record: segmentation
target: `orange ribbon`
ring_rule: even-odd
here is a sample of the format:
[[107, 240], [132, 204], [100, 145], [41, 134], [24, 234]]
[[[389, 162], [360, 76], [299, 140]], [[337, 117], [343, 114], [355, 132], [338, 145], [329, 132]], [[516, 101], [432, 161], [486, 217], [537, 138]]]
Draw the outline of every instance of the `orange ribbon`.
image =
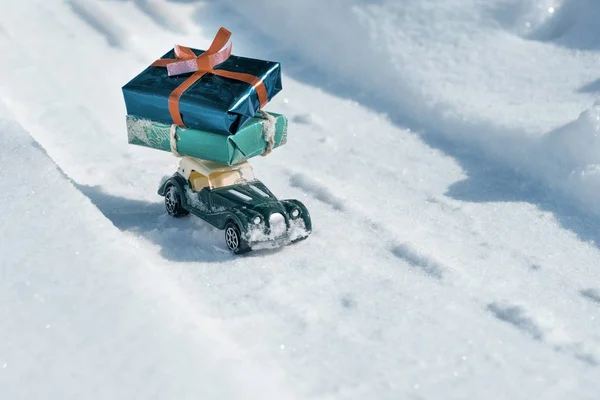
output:
[[195, 83], [207, 73], [245, 82], [254, 87], [257, 93], [261, 108], [267, 104], [268, 100], [268, 95], [264, 82], [259, 78], [250, 74], [213, 69], [218, 65], [227, 60], [231, 54], [232, 47], [230, 42], [231, 32], [224, 28], [220, 28], [211, 45], [205, 52], [198, 56], [189, 48], [182, 46], [175, 46], [175, 59], [161, 59], [154, 62], [151, 66], [166, 67], [170, 76], [182, 73], [196, 71], [170, 94], [169, 99], [169, 111], [174, 124], [185, 127], [180, 110], [179, 103], [181, 96]]

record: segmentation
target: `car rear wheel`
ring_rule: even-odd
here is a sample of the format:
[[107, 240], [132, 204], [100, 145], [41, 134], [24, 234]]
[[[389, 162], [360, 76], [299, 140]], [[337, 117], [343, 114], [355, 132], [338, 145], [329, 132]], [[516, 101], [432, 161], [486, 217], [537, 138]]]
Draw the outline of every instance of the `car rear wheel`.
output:
[[188, 211], [183, 208], [182, 204], [181, 195], [179, 191], [176, 186], [170, 186], [167, 190], [165, 194], [165, 207], [168, 214], [174, 217], [181, 217], [189, 214]]
[[236, 254], [240, 254], [245, 253], [251, 251], [251, 249], [243, 238], [240, 231], [239, 227], [233, 222], [229, 222], [225, 229], [225, 241], [227, 246], [229, 250]]

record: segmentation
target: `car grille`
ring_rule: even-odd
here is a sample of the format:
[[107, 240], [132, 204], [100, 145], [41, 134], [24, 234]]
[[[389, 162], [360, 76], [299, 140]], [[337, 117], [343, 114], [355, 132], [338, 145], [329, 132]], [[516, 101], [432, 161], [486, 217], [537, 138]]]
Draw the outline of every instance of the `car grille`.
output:
[[283, 215], [279, 213], [275, 213], [270, 215], [269, 222], [271, 231], [271, 235], [275, 237], [279, 237], [285, 235], [287, 228], [285, 221], [285, 219]]

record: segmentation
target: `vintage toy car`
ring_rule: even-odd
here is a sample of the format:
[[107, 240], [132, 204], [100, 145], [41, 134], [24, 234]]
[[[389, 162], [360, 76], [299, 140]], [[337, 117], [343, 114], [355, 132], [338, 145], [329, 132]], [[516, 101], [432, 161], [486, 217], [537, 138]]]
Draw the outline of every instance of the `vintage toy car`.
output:
[[271, 248], [303, 240], [311, 233], [312, 226], [310, 215], [304, 204], [297, 200], [278, 200], [263, 183], [255, 178], [252, 168], [248, 162], [232, 166], [192, 158], [186, 157], [181, 159], [178, 171], [159, 186], [158, 194], [165, 197], [165, 208], [172, 217], [182, 217], [190, 213], [203, 219], [217, 228], [225, 231], [225, 242], [228, 249], [237, 254], [243, 253], [259, 248]]

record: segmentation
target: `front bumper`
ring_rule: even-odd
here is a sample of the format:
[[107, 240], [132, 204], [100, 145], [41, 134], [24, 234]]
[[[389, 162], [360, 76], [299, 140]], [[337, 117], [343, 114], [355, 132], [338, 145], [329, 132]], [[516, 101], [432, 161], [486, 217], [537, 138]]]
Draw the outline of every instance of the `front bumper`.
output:
[[244, 239], [253, 250], [260, 249], [281, 247], [300, 240], [304, 239], [310, 235], [310, 231], [306, 229], [304, 221], [301, 218], [296, 220], [290, 220], [286, 230], [282, 233], [278, 232], [272, 234], [270, 229], [266, 228], [264, 224], [250, 227], [244, 235]]

